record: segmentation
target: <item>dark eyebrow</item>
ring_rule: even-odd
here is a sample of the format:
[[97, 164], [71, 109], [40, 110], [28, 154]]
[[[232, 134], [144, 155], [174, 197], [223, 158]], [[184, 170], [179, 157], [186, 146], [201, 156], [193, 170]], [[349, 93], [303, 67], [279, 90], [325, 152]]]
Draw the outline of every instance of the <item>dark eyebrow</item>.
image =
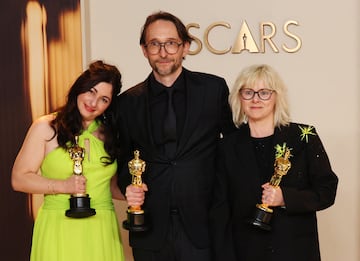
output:
[[169, 38], [164, 41], [159, 41], [159, 40], [155, 38], [155, 39], [150, 40], [149, 43], [153, 42], [162, 43], [173, 41], [177, 42], [175, 41], [182, 41], [180, 39], [174, 38]]

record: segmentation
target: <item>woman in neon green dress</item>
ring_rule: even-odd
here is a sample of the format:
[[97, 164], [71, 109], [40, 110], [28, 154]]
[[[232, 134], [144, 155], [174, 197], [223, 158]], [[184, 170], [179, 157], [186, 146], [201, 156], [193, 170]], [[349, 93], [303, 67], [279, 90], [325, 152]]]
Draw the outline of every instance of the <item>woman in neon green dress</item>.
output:
[[[30, 128], [13, 166], [12, 177], [12, 185], [15, 190], [28, 193], [45, 194], [44, 202], [40, 209], [34, 225], [31, 255], [30, 261], [68, 261], [72, 260], [83, 261], [97, 261], [101, 260], [112, 261], [122, 261], [124, 257], [117, 219], [113, 204], [112, 198], [125, 199], [116, 185], [116, 159], [115, 134], [112, 127], [114, 101], [121, 88], [121, 74], [115, 66], [96, 61], [90, 65], [88, 69], [79, 76], [69, 91], [67, 102], [57, 113], [43, 116], [36, 120]], [[95, 215], [83, 218], [74, 218], [65, 216], [65, 212], [70, 208], [69, 199], [71, 194], [89, 194], [91, 207], [97, 211]], [[78, 145], [83, 148], [82, 175], [73, 175], [74, 167], [74, 162], [67, 150], [75, 144], [75, 136], [78, 137]]]

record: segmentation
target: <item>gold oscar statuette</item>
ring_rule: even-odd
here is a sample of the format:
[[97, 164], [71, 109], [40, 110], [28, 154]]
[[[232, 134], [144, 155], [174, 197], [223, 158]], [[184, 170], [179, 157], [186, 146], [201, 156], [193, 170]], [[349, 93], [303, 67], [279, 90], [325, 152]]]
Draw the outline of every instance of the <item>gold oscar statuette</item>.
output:
[[[127, 210], [127, 219], [123, 223], [123, 227], [128, 230], [133, 232], [144, 231], [148, 230], [148, 227], [145, 221], [145, 212], [140, 206], [136, 205], [134, 206], [129, 206]], [[141, 187], [143, 183], [142, 180], [142, 176], [145, 170], [146, 164], [145, 160], [140, 159], [140, 153], [137, 149], [134, 152], [134, 158], [128, 162], [128, 166], [129, 172], [132, 177], [132, 185]]]
[[[270, 180], [269, 184], [274, 187], [278, 187], [280, 183], [283, 176], [287, 174], [291, 166], [291, 162], [289, 161], [290, 153], [290, 149], [286, 148], [284, 154], [281, 156], [276, 158], [274, 164], [274, 173]], [[271, 230], [270, 223], [273, 211], [267, 204], [256, 204], [256, 210], [254, 219], [251, 222], [253, 225], [265, 230]]]
[[[95, 209], [90, 208], [90, 198], [88, 194], [84, 193], [78, 193], [76, 194], [72, 194], [69, 200], [70, 202], [70, 209], [66, 210], [65, 215], [72, 218], [83, 218], [95, 215], [96, 213]], [[85, 154], [85, 150], [78, 145], [79, 137], [75, 135], [75, 143], [68, 151], [69, 155], [73, 162], [73, 175], [83, 175], [82, 161], [83, 161]]]

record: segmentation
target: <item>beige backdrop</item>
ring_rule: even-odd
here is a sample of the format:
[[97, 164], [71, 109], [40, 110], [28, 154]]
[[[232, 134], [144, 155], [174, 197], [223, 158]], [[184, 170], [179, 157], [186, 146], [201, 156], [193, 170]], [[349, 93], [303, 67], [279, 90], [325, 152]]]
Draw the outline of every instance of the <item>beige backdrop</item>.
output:
[[[204, 71], [217, 74], [226, 78], [230, 88], [240, 70], [245, 66], [255, 63], [267, 63], [275, 67], [283, 77], [289, 88], [293, 121], [302, 122], [315, 125], [326, 148], [334, 170], [340, 178], [337, 198], [334, 206], [318, 213], [319, 221], [320, 246], [323, 261], [360, 261], [359, 246], [360, 242], [359, 237], [359, 194], [357, 189], [359, 185], [359, 92], [359, 46], [360, 25], [359, 20], [360, 12], [358, 0], [332, 1], [292, 1], [286, 0], [263, 1], [259, 0], [245, 1], [231, 0], [213, 1], [182, 1], [154, 0], [150, 1], [86, 0], [82, 1], [83, 13], [84, 65], [95, 59], [103, 59], [117, 65], [123, 74], [124, 89], [144, 79], [151, 70], [138, 45], [140, 29], [147, 15], [154, 11], [163, 10], [172, 12], [181, 18], [185, 24], [196, 23], [200, 25], [200, 29], [192, 29], [191, 33], [202, 40], [204, 32], [210, 24], [221, 21], [230, 24], [231, 28], [218, 28], [212, 31], [210, 42], [218, 49], [226, 49], [234, 44], [242, 22], [246, 21], [255, 40], [259, 46], [259, 25], [264, 22], [272, 22], [276, 28], [275, 43], [279, 49], [279, 53], [274, 53], [269, 45], [265, 45], [265, 53], [248, 53], [216, 55], [208, 51], [204, 46], [200, 54], [188, 57], [184, 64], [188, 69]], [[302, 47], [298, 52], [290, 54], [281, 49], [282, 44], [293, 45], [292, 40], [285, 36], [282, 28], [285, 22], [291, 20], [297, 21], [299, 25], [290, 29], [302, 39]], [[120, 223], [124, 219], [125, 204], [116, 201]], [[123, 238], [129, 260], [131, 260], [126, 233], [122, 228]]]

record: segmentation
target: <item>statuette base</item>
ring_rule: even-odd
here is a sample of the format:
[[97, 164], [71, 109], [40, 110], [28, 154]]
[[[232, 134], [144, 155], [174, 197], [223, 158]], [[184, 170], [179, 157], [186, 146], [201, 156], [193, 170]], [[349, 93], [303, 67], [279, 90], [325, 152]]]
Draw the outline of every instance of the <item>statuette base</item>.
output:
[[90, 199], [87, 195], [79, 197], [75, 196], [71, 196], [70, 201], [70, 209], [68, 209], [65, 213], [66, 217], [77, 218], [84, 218], [92, 216], [96, 214], [96, 213], [95, 209], [91, 208], [90, 207]]
[[273, 211], [272, 210], [272, 209], [262, 207], [261, 204], [257, 204], [256, 207], [257, 207], [256, 210], [254, 218], [251, 222], [251, 224], [257, 227], [267, 231], [270, 231], [271, 229], [270, 223]]
[[142, 210], [135, 211], [127, 210], [127, 220], [123, 221], [123, 228], [132, 232], [138, 232], [147, 231], [148, 229], [148, 227], [145, 222], [145, 218], [144, 211]]

